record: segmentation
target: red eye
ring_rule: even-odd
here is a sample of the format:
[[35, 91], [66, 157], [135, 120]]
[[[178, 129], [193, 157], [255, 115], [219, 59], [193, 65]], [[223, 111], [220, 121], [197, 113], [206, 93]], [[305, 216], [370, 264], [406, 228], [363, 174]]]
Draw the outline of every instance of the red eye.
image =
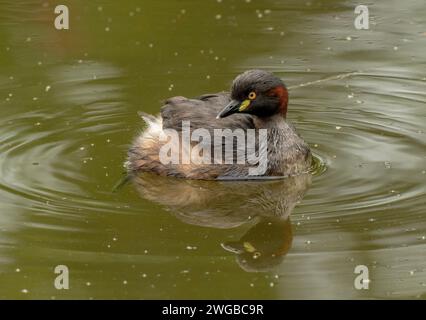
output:
[[254, 100], [256, 97], [256, 93], [254, 92], [250, 92], [248, 96], [248, 97], [250, 100]]

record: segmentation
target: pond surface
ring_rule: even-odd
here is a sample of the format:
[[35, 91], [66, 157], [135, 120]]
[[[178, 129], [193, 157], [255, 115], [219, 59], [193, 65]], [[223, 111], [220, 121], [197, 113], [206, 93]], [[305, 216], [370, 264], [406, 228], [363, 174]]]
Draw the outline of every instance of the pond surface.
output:
[[[370, 30], [354, 29], [354, 9], [359, 1], [202, 1], [65, 1], [70, 10], [70, 30], [57, 31], [52, 24], [55, 17], [52, 1], [5, 1], [0, 6], [0, 298], [34, 299], [109, 298], [242, 298], [266, 299], [349, 298], [426, 298], [426, 62], [426, 6], [424, 0], [402, 1], [378, 1], [370, 4]], [[112, 191], [123, 176], [126, 150], [143, 125], [136, 111], [158, 113], [162, 100], [173, 95], [191, 96], [228, 89], [233, 77], [248, 68], [263, 68], [281, 76], [290, 88], [289, 118], [316, 154], [316, 167], [312, 176], [275, 182], [203, 182], [143, 177]], [[58, 290], [53, 286], [56, 265], [67, 265], [70, 273], [70, 290]], [[370, 279], [368, 291], [354, 288], [356, 265], [368, 266]], [[269, 202], [275, 210], [260, 210], [256, 203]]]

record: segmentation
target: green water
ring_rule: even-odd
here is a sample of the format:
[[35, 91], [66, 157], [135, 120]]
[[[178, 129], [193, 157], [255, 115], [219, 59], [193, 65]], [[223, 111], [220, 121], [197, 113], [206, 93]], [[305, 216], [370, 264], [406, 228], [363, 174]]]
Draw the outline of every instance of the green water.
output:
[[[426, 286], [426, 93], [426, 6], [424, 0], [369, 2], [370, 30], [356, 30], [353, 25], [355, 1], [193, 1], [61, 1], [70, 8], [70, 31], [54, 29], [54, 2], [3, 0], [0, 9], [0, 298], [34, 299], [115, 298], [253, 298], [260, 299], [319, 298], [425, 298]], [[158, 113], [162, 100], [173, 95], [193, 96], [227, 89], [235, 75], [250, 68], [263, 68], [281, 76], [290, 88], [289, 117], [316, 154], [317, 167], [312, 177], [276, 182], [200, 182], [142, 177], [112, 193], [114, 186], [122, 179], [127, 147], [143, 126], [136, 111]], [[69, 267], [70, 290], [56, 290], [54, 269], [58, 264]], [[369, 290], [356, 290], [354, 285], [356, 265], [367, 265], [370, 276]], [[358, 73], [340, 79], [333, 76], [352, 72]], [[333, 78], [304, 86], [297, 85], [328, 78]], [[259, 203], [269, 203], [271, 210], [265, 210]]]

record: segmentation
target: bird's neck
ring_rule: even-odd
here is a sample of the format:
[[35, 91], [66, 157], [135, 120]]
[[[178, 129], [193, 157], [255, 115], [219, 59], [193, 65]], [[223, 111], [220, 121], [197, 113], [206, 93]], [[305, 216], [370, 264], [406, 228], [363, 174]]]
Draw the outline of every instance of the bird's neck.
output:
[[275, 114], [271, 116], [267, 117], [253, 117], [254, 121], [255, 128], [260, 129], [278, 129], [283, 127], [286, 123], [285, 117], [282, 114], [278, 113], [280, 114]]

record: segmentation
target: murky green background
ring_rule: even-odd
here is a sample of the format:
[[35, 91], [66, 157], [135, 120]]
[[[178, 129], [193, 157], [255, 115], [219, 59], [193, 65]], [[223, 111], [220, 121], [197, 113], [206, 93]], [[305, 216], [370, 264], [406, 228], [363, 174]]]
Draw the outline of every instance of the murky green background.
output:
[[[200, 1], [4, 1], [0, 5], [0, 298], [34, 299], [115, 298], [251, 298], [262, 299], [315, 298], [425, 298], [426, 288], [426, 60], [426, 5], [424, 0], [366, 2], [370, 10], [370, 30], [356, 30], [353, 26], [355, 1], [276, 1], [244, 0]], [[143, 126], [136, 111], [159, 112], [161, 100], [173, 95], [190, 96], [227, 89], [234, 76], [247, 68], [262, 68], [275, 72], [291, 87], [289, 117], [317, 155], [317, 167], [308, 191], [309, 181], [229, 183], [173, 181], [149, 177], [124, 186], [113, 194], [113, 186], [123, 177], [123, 164], [129, 144]], [[53, 27], [55, 5], [66, 4], [70, 10], [70, 31], [58, 31]], [[54, 289], [54, 266], [65, 264], [70, 269], [70, 290]], [[361, 264], [370, 267], [369, 290], [354, 289], [354, 267]], [[281, 218], [256, 205], [265, 200], [283, 204]], [[356, 75], [299, 87], [299, 84], [357, 71]], [[268, 252], [274, 252], [276, 259], [267, 260]]]

